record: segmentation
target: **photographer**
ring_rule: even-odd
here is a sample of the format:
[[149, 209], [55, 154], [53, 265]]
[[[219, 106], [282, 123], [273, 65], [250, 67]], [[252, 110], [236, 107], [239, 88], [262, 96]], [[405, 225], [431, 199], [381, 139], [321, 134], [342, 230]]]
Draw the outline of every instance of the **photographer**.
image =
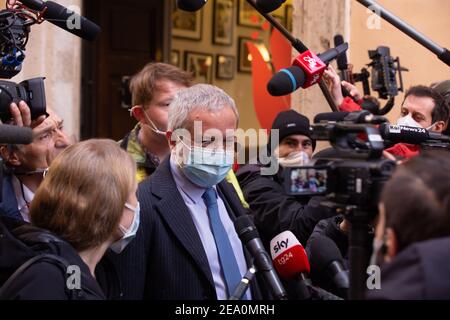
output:
[[333, 215], [333, 213], [318, 207], [321, 197], [312, 197], [308, 196], [298, 197], [287, 195], [284, 189], [283, 180], [283, 168], [305, 165], [311, 157], [316, 144], [310, 137], [310, 124], [308, 118], [292, 110], [279, 112], [272, 125], [272, 130], [279, 130], [279, 143], [273, 152], [273, 156], [276, 157], [280, 166], [277, 174], [271, 175], [261, 175], [261, 165], [248, 164], [240, 168], [237, 173], [237, 177], [242, 188], [244, 195], [250, 206], [251, 211], [255, 219], [255, 223], [264, 241], [268, 244], [271, 239], [283, 231], [288, 230], [292, 231], [301, 243], [305, 244], [317, 222]]
[[374, 243], [373, 262], [379, 265], [388, 262], [382, 266], [381, 290], [370, 290], [367, 296], [371, 299], [450, 299], [450, 284], [448, 277], [450, 270], [450, 153], [443, 151], [426, 151], [398, 168], [390, 180], [385, 186], [381, 196], [380, 215], [378, 221]]
[[33, 136], [33, 142], [28, 145], [0, 145], [0, 154], [6, 164], [7, 172], [3, 180], [2, 201], [0, 205], [0, 210], [6, 215], [15, 219], [20, 220], [29, 221], [29, 212], [30, 204], [36, 191], [43, 179], [43, 174], [57, 155], [67, 147], [70, 143], [68, 138], [63, 129], [63, 121], [52, 109], [47, 109], [48, 117], [43, 120], [42, 116], [32, 123], [28, 106], [23, 102], [21, 102], [18, 109], [16, 105], [12, 104], [11, 111], [15, 124], [21, 126], [32, 126]]

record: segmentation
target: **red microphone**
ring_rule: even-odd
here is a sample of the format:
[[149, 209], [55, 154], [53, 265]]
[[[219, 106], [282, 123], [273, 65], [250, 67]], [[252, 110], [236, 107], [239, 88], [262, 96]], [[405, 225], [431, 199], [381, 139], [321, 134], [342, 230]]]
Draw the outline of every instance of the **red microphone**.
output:
[[302, 87], [305, 89], [319, 82], [322, 77], [324, 72], [328, 65], [322, 61], [319, 57], [310, 50], [307, 50], [295, 58], [293, 65], [301, 68], [305, 72], [306, 80]]
[[311, 299], [311, 294], [307, 286], [307, 276], [310, 272], [310, 266], [306, 252], [294, 234], [290, 231], [285, 231], [273, 238], [270, 243], [271, 255], [275, 269], [282, 279], [289, 280], [294, 280], [296, 284], [295, 290], [296, 294], [296, 298], [303, 300]]

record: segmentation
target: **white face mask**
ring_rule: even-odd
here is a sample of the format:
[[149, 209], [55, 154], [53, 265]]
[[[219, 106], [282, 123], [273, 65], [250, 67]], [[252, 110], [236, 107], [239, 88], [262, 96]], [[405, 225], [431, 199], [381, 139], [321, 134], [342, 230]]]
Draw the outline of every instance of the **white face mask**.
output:
[[[403, 126], [416, 127], [422, 128], [422, 127], [418, 122], [413, 119], [410, 113], [409, 114], [405, 116], [398, 119], [396, 124], [399, 125]], [[437, 123], [433, 123], [432, 125], [426, 128], [426, 130], [430, 130], [433, 129], [436, 124]]]
[[143, 124], [147, 126], [151, 129], [151, 130], [158, 134], [162, 135], [166, 135], [166, 131], [162, 131], [158, 129], [154, 123], [143, 109], [144, 115], [145, 117], [148, 122], [148, 124]]
[[310, 159], [307, 153], [303, 151], [297, 151], [289, 154], [288, 156], [284, 157], [278, 158], [278, 163], [283, 167], [294, 167], [303, 166], [307, 165], [310, 161]]
[[120, 239], [113, 243], [110, 247], [111, 250], [118, 254], [120, 254], [125, 248], [135, 237], [140, 224], [140, 205], [138, 201], [136, 208], [127, 203], [124, 206], [133, 211], [134, 211], [134, 215], [132, 223], [128, 230], [119, 224], [119, 228], [123, 235]]

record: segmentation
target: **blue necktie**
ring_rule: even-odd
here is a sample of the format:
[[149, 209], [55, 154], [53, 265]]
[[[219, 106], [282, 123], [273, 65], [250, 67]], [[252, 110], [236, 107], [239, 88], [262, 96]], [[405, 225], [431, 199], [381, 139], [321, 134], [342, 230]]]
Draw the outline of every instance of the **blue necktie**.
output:
[[212, 230], [219, 256], [220, 261], [224, 275], [228, 290], [229, 296], [231, 296], [241, 280], [241, 275], [232, 247], [225, 229], [220, 219], [216, 195], [216, 191], [212, 188], [208, 188], [202, 196], [207, 207], [207, 211], [209, 216]]

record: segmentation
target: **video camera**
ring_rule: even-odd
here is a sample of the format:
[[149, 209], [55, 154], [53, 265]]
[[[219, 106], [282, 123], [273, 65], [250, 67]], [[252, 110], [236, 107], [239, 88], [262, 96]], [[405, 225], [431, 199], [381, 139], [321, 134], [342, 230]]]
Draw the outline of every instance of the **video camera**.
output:
[[[0, 11], [0, 78], [10, 79], [18, 74], [22, 69], [22, 65], [26, 57], [25, 52], [29, 37], [30, 31], [30, 27], [35, 24], [40, 24], [46, 20], [69, 32], [88, 40], [93, 40], [101, 29], [94, 23], [66, 8], [52, 1], [30, 0], [23, 0], [19, 1], [9, 0], [6, 3], [6, 9]], [[45, 78], [40, 77], [24, 81], [19, 84], [8, 81], [0, 81], [0, 119], [4, 122], [10, 120], [11, 116], [9, 109], [12, 102], [18, 102], [22, 100], [26, 102], [30, 108], [32, 120], [46, 113], [46, 104], [44, 82]]]
[[284, 188], [287, 194], [297, 196], [310, 195], [327, 195], [327, 201], [324, 205], [340, 211], [345, 211], [351, 207], [367, 214], [367, 221], [372, 221], [378, 211], [377, 207], [380, 193], [385, 182], [389, 179], [395, 168], [395, 162], [382, 158], [382, 153], [384, 149], [384, 142], [377, 127], [371, 124], [363, 124], [352, 121], [314, 123], [311, 127], [311, 138], [316, 140], [329, 141], [333, 147], [333, 156], [315, 159], [314, 164], [310, 166], [284, 168], [283, 173]]

